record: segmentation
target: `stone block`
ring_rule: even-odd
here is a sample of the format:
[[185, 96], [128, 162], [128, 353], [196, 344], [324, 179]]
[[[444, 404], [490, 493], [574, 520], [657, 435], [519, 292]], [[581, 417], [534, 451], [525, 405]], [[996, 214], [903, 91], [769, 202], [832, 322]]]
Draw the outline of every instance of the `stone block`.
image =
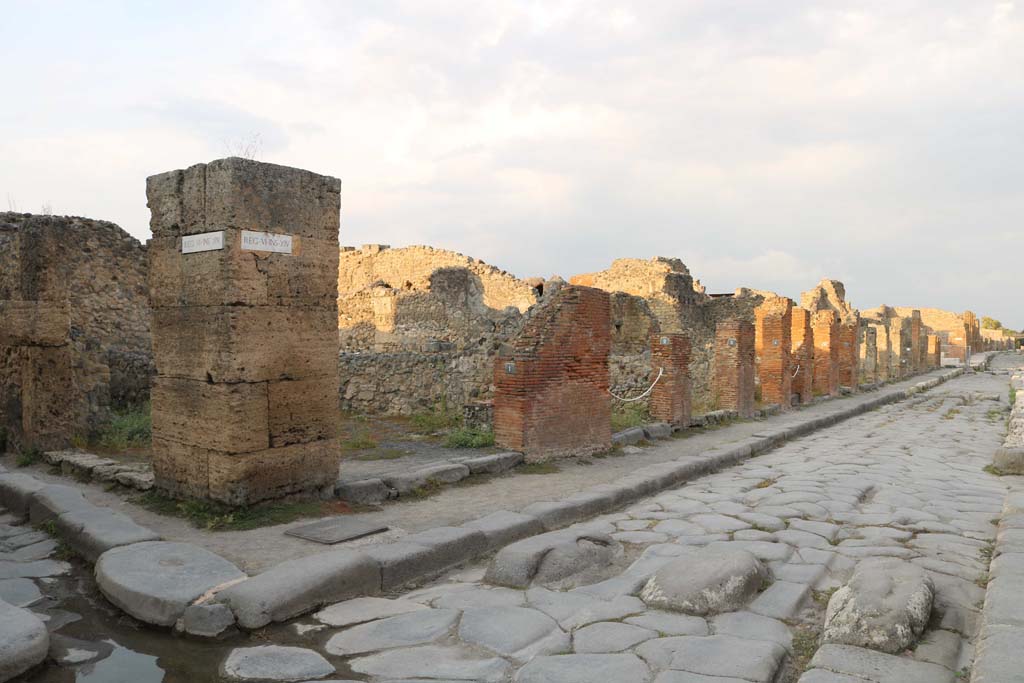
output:
[[57, 530], [62, 539], [76, 552], [90, 562], [94, 562], [105, 552], [113, 548], [138, 543], [161, 540], [160, 534], [137, 524], [125, 515], [105, 508], [94, 507], [90, 510], [65, 512], [55, 520]]
[[384, 477], [382, 479], [387, 486], [397, 491], [401, 495], [434, 483], [450, 484], [463, 479], [469, 476], [469, 469], [466, 465], [458, 463], [444, 463], [407, 472]]
[[216, 600], [230, 606], [240, 627], [250, 630], [260, 628], [272, 622], [281, 622], [331, 603], [358, 597], [378, 594], [381, 589], [381, 574], [379, 564], [366, 554], [346, 548], [283, 562], [258, 575], [218, 593]]
[[527, 505], [521, 512], [526, 515], [536, 518], [542, 523], [546, 530], [552, 531], [559, 529], [586, 518], [586, 507], [583, 503], [576, 504], [565, 501], [552, 502], [547, 500]]
[[534, 517], [509, 511], [498, 511], [481, 518], [467, 522], [462, 526], [480, 531], [486, 536], [488, 549], [496, 549], [530, 536], [543, 533], [545, 530], [542, 523]]
[[613, 434], [611, 440], [613, 444], [618, 446], [633, 445], [637, 444], [645, 440], [646, 436], [642, 427], [632, 427]]
[[62, 485], [46, 485], [31, 496], [28, 508], [31, 524], [40, 524], [66, 513], [73, 513], [78, 514], [92, 512], [97, 507], [85, 500], [80, 491], [74, 487]]
[[154, 438], [226, 453], [245, 453], [270, 448], [270, 435], [266, 427], [268, 420], [268, 382], [214, 383], [192, 379], [157, 377], [151, 389], [152, 412], [152, 430]]
[[527, 588], [535, 581], [544, 582], [557, 581], [594, 567], [603, 567], [611, 563], [618, 545], [608, 534], [587, 531], [564, 529], [527, 538], [507, 546], [498, 552], [488, 566], [484, 581], [492, 584], [514, 588]]
[[336, 378], [338, 345], [336, 311], [324, 308], [277, 306], [211, 306], [200, 307], [156, 309], [153, 313], [153, 349], [158, 373], [162, 377], [184, 378], [216, 383], [253, 382], [319, 377]]
[[397, 495], [395, 491], [389, 487], [380, 478], [371, 478], [352, 481], [338, 481], [335, 486], [335, 496], [341, 500], [358, 504], [378, 504]]
[[71, 322], [69, 307], [67, 301], [36, 301], [4, 300], [0, 299], [0, 318], [4, 323], [0, 330], [0, 345], [13, 346], [62, 346], [69, 343], [69, 337]]
[[1011, 447], [1003, 446], [996, 449], [993, 459], [993, 465], [1002, 472], [1009, 474], [1024, 474], [1024, 447]]
[[326, 439], [333, 439], [338, 436], [340, 415], [337, 372], [327, 376], [292, 380], [272, 381], [268, 383], [268, 402], [270, 447], [275, 447]]
[[495, 474], [503, 472], [513, 468], [522, 463], [524, 459], [522, 453], [509, 452], [483, 456], [465, 460], [461, 463], [469, 468], [471, 474]]
[[28, 475], [19, 473], [0, 474], [0, 504], [13, 514], [22, 517], [27, 517], [29, 513], [29, 506], [32, 496], [47, 485]]
[[31, 612], [0, 601], [0, 681], [8, 681], [28, 671], [45, 660], [49, 649], [49, 634], [43, 622]]
[[664, 422], [657, 423], [645, 424], [643, 428], [644, 437], [650, 440], [666, 439], [672, 437], [672, 428], [671, 424]]
[[336, 439], [297, 444], [237, 455], [228, 455], [210, 451], [208, 461], [209, 483], [208, 498], [231, 504], [240, 505], [333, 487], [337, 477], [340, 457], [340, 445]]
[[364, 552], [379, 565], [381, 578], [380, 590], [389, 591], [400, 587], [414, 580], [421, 579], [449, 568], [446, 557], [432, 548], [408, 542], [400, 541], [384, 545], [368, 546]]
[[487, 537], [482, 531], [467, 527], [436, 527], [404, 537], [403, 542], [412, 543], [430, 548], [434, 551], [437, 557], [437, 561], [448, 567], [453, 566], [482, 555], [488, 548]]

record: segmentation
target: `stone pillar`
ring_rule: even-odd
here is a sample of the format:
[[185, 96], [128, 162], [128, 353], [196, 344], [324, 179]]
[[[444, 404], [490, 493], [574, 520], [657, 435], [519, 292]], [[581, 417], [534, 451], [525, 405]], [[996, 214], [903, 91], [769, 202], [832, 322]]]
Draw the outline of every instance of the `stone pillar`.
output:
[[652, 382], [662, 371], [661, 377], [652, 390], [649, 405], [650, 414], [655, 420], [669, 423], [685, 429], [689, 424], [691, 415], [691, 389], [689, 373], [690, 351], [691, 350], [689, 337], [681, 333], [653, 334], [651, 341]]
[[847, 387], [852, 391], [857, 391], [859, 380], [859, 361], [860, 355], [858, 337], [860, 327], [858, 318], [845, 322], [841, 322], [839, 326], [838, 373], [838, 385]]
[[731, 320], [718, 323], [716, 329], [713, 390], [717, 408], [736, 411], [740, 417], [749, 417], [753, 415], [754, 405], [754, 362], [755, 358], [754, 327], [749, 321]]
[[611, 446], [611, 398], [609, 392], [609, 357], [611, 346], [609, 293], [594, 288], [565, 285], [551, 298], [534, 309], [520, 333], [510, 343], [511, 351], [498, 357], [495, 362], [494, 428], [496, 444], [520, 452], [531, 462], [563, 457], [584, 456], [608, 450]]
[[941, 341], [938, 335], [927, 335], [927, 350], [928, 368], [935, 368], [940, 367], [942, 363], [941, 354]]
[[810, 311], [801, 307], [794, 307], [791, 311], [792, 324], [791, 333], [792, 392], [801, 404], [811, 403], [813, 397], [813, 368], [814, 342]]
[[791, 353], [792, 351], [793, 301], [784, 297], [772, 297], [765, 300], [755, 311], [755, 347], [757, 372], [760, 384], [761, 400], [762, 404], [779, 404], [784, 411], [791, 407], [792, 383]]
[[910, 352], [907, 365], [912, 372], [916, 373], [923, 370], [923, 363], [922, 344], [924, 341], [922, 327], [921, 315], [919, 310], [912, 310], [910, 320]]
[[908, 318], [895, 317], [888, 320], [888, 324], [892, 355], [892, 364], [890, 373], [891, 379], [896, 380], [909, 374], [913, 368], [910, 362], [910, 333], [909, 322]]
[[839, 370], [838, 365], [839, 341], [839, 331], [838, 316], [834, 311], [824, 310], [812, 314], [812, 325], [814, 336], [814, 357], [813, 388], [815, 395], [839, 395]]
[[873, 325], [861, 323], [860, 329], [861, 338], [860, 351], [860, 383], [873, 384], [879, 381], [878, 374], [878, 353], [877, 330]]
[[157, 486], [173, 495], [211, 499], [231, 504], [247, 504], [292, 494], [314, 492], [333, 483], [338, 475], [339, 447], [337, 436], [339, 413], [337, 286], [340, 180], [302, 170], [236, 158], [227, 158], [147, 178], [147, 197], [151, 211], [150, 284], [156, 380], [152, 390], [153, 460]]
[[876, 375], [879, 382], [886, 382], [891, 380], [892, 356], [892, 350], [891, 341], [888, 324], [882, 322], [878, 323], [871, 323], [868, 325], [876, 331]]

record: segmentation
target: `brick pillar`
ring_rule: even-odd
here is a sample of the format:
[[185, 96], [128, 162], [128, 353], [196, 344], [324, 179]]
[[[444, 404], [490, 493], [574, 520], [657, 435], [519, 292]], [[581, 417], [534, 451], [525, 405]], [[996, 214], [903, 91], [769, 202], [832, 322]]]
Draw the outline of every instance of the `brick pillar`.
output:
[[610, 298], [608, 293], [594, 288], [566, 285], [533, 312], [521, 331], [511, 343], [512, 353], [497, 358], [495, 364], [494, 426], [496, 443], [502, 447], [522, 452], [528, 461], [541, 461], [554, 458], [589, 455], [611, 449], [611, 398], [609, 394], [609, 357], [611, 346]]
[[815, 312], [812, 316], [812, 324], [814, 335], [814, 357], [813, 388], [815, 395], [838, 395], [839, 383], [839, 326], [837, 314], [830, 310]]
[[792, 391], [798, 398], [799, 403], [804, 404], [811, 402], [813, 395], [813, 364], [814, 342], [810, 311], [800, 307], [794, 307], [791, 311], [792, 324], [791, 329], [791, 335]]
[[716, 399], [716, 407], [720, 409], [734, 410], [742, 417], [752, 417], [754, 406], [754, 364], [755, 356], [753, 324], [745, 321], [733, 320], [717, 323], [716, 328], [713, 393]]
[[689, 336], [679, 333], [653, 334], [651, 341], [652, 382], [657, 377], [659, 369], [663, 370], [661, 378], [651, 392], [649, 408], [652, 417], [656, 420], [665, 422], [685, 428], [689, 425], [691, 414], [691, 390], [689, 372], [690, 353], [691, 349]]
[[941, 366], [942, 362], [941, 356], [942, 352], [941, 348], [942, 346], [941, 341], [938, 335], [927, 335], [927, 348], [928, 368], [936, 368]]
[[861, 340], [860, 349], [860, 371], [859, 375], [861, 383], [870, 384], [875, 384], [878, 380], [878, 354], [877, 331], [875, 327], [863, 323], [860, 327]]
[[839, 385], [847, 387], [853, 391], [857, 390], [859, 382], [859, 363], [860, 357], [858, 336], [859, 330], [859, 319], [839, 323], [838, 376]]
[[247, 504], [290, 494], [312, 492], [334, 483], [338, 474], [338, 390], [337, 282], [340, 180], [302, 170], [231, 157], [150, 177], [146, 184], [153, 236], [150, 246], [150, 293], [157, 378], [152, 388], [153, 460], [157, 486], [174, 495], [207, 498], [234, 504]]
[[765, 300], [755, 311], [755, 347], [757, 372], [760, 384], [761, 400], [763, 404], [779, 404], [785, 411], [791, 407], [792, 381], [791, 353], [792, 349], [793, 301], [783, 297], [772, 297]]

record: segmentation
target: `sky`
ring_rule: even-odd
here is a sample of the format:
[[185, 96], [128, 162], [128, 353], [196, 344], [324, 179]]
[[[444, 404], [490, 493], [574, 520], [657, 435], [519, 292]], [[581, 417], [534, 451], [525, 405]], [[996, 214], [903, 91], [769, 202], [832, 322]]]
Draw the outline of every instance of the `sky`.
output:
[[466, 253], [524, 277], [574, 274], [603, 269], [616, 257], [678, 256], [712, 293], [748, 286], [797, 297], [824, 276], [844, 281], [851, 303], [863, 309], [885, 304], [976, 311], [1024, 329], [1024, 0], [881, 0], [807, 2], [802, 0], [474, 1], [89, 2], [1, 1], [0, 208], [110, 219], [143, 241], [149, 237], [146, 176], [242, 152], [267, 162], [296, 166], [342, 178], [341, 244], [427, 244]]

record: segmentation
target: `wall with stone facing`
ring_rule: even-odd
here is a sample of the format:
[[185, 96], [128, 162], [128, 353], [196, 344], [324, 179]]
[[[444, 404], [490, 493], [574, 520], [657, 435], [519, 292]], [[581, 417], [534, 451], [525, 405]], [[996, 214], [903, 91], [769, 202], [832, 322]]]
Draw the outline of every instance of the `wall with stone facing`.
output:
[[6, 427], [14, 445], [24, 444], [53, 449], [67, 446], [73, 437], [85, 437], [97, 431], [109, 418], [110, 408], [141, 404], [147, 399], [151, 373], [150, 318], [146, 300], [146, 248], [113, 223], [83, 218], [0, 213], [0, 362], [0, 424]]
[[[650, 399], [650, 413], [653, 419], [684, 428], [689, 426], [691, 415], [691, 391], [689, 374], [690, 346], [689, 338], [685, 334], [677, 333], [656, 334], [651, 336], [652, 374], [651, 382], [657, 380], [652, 389]], [[658, 380], [659, 369], [661, 374]]]
[[608, 358], [611, 348], [610, 299], [606, 292], [588, 287], [566, 286], [541, 305], [532, 309], [522, 329], [495, 363], [494, 429], [496, 444], [522, 453], [529, 462], [555, 458], [588, 455], [610, 449], [611, 443], [611, 398], [609, 394]]
[[716, 330], [713, 390], [717, 408], [736, 411], [740, 417], [752, 417], [754, 406], [755, 374], [755, 342], [754, 325], [749, 322], [741, 320], [732, 320], [718, 323]]
[[792, 345], [793, 301], [783, 297], [772, 297], [764, 301], [756, 310], [755, 335], [756, 365], [759, 382], [761, 402], [765, 404], [777, 404], [787, 411], [791, 405], [792, 385], [791, 350]]
[[[152, 392], [153, 437], [152, 452], [156, 486], [174, 495], [213, 499], [232, 504], [248, 504], [292, 494], [314, 492], [335, 482], [338, 472], [338, 409], [337, 276], [340, 180], [302, 170], [230, 157], [147, 178], [147, 199], [151, 210], [150, 277], [154, 355], [158, 374]], [[292, 236], [291, 254], [243, 248], [241, 237], [244, 230]], [[182, 236], [223, 230], [223, 249], [182, 254]]]

